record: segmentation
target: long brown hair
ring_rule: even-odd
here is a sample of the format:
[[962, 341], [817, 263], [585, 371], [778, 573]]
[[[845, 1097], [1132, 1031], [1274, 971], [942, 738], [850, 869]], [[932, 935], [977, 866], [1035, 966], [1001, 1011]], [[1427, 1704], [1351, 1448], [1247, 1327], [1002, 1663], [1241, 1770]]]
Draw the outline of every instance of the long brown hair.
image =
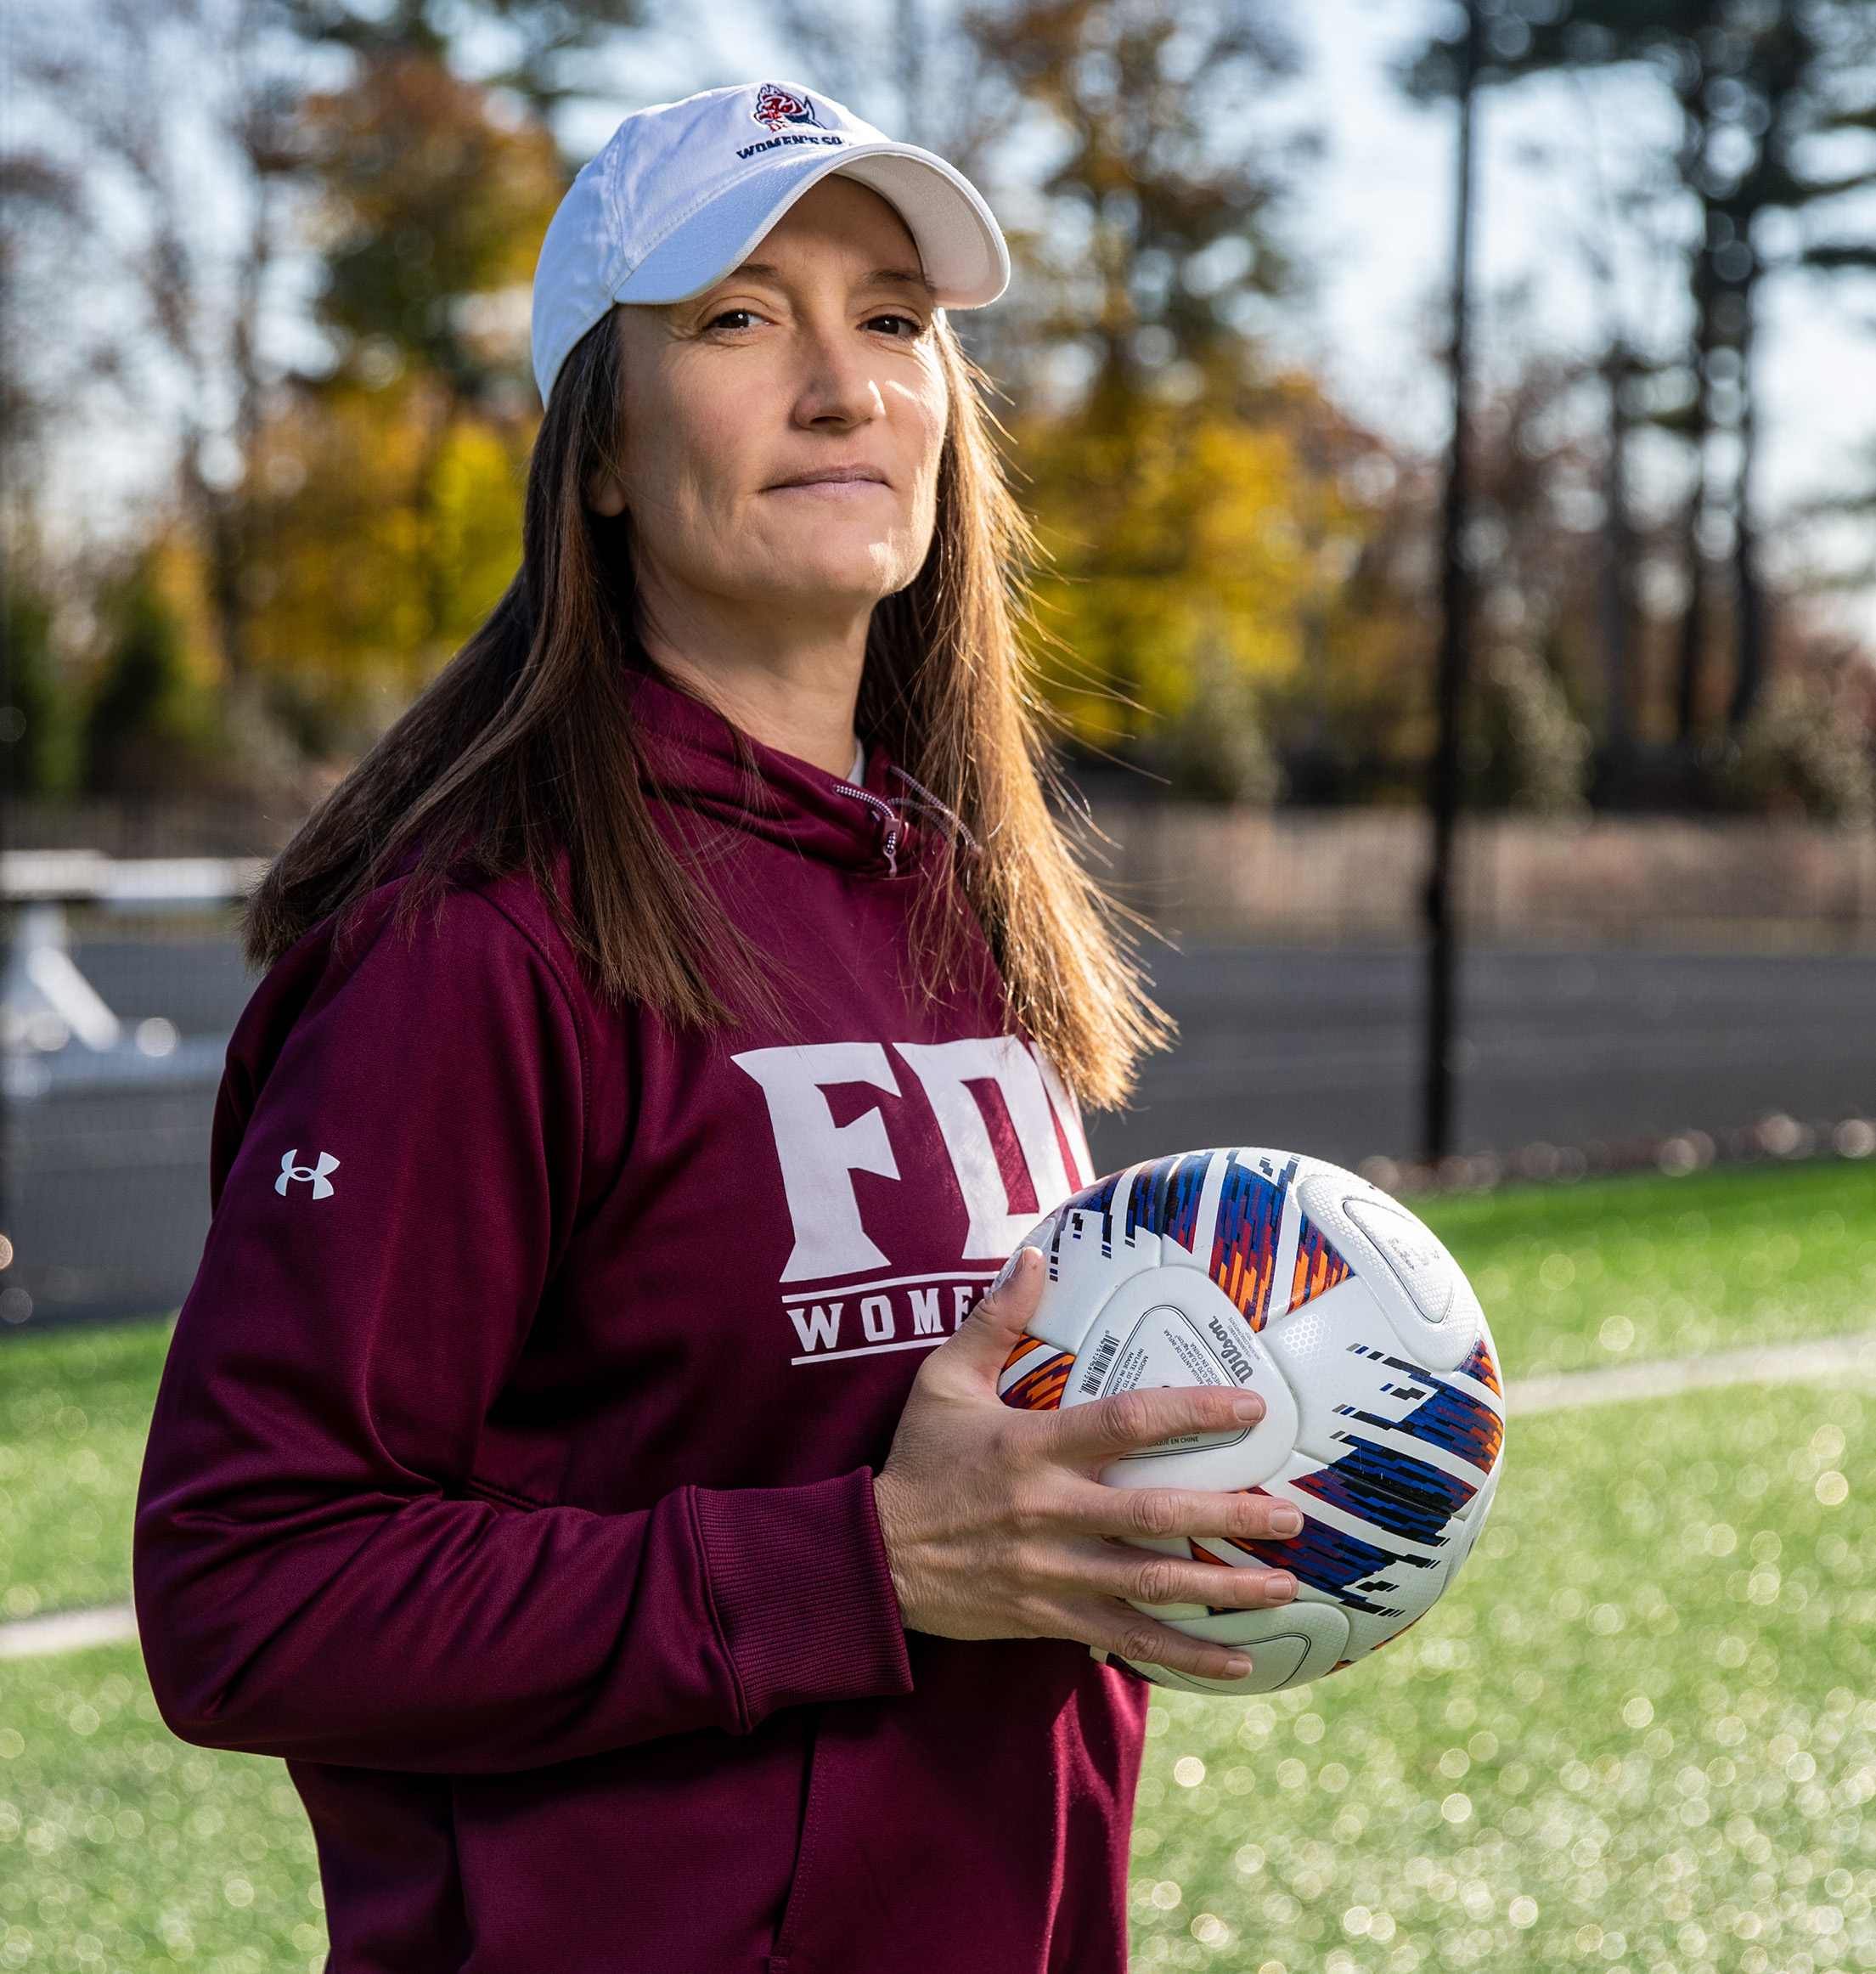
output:
[[[249, 907], [248, 953], [256, 966], [269, 966], [316, 924], [354, 905], [395, 866], [411, 866], [404, 909], [438, 899], [453, 876], [481, 882], [525, 866], [554, 901], [556, 855], [565, 851], [572, 880], [560, 909], [569, 936], [604, 994], [649, 1007], [672, 1026], [721, 1027], [735, 1019], [718, 986], [726, 955], [722, 922], [693, 869], [653, 824], [645, 792], [639, 744], [620, 674], [634, 657], [634, 587], [622, 527], [590, 512], [584, 494], [594, 473], [617, 454], [623, 380], [620, 341], [609, 317], [571, 353], [552, 392], [529, 465], [521, 570], [482, 627], [313, 815], [268, 871]], [[874, 611], [857, 713], [858, 726], [956, 815], [979, 849], [958, 859], [959, 874], [1007, 983], [1010, 1008], [1084, 1102], [1108, 1106], [1126, 1096], [1139, 1055], [1167, 1040], [1169, 1023], [1146, 995], [1126, 926], [1074, 857], [1043, 794], [1040, 746], [1017, 629], [1030, 539], [1007, 487], [974, 373], [944, 324], [937, 333], [951, 403], [939, 470], [934, 539], [917, 578]], [[952, 915], [938, 912], [921, 928], [933, 984], [948, 972]]]

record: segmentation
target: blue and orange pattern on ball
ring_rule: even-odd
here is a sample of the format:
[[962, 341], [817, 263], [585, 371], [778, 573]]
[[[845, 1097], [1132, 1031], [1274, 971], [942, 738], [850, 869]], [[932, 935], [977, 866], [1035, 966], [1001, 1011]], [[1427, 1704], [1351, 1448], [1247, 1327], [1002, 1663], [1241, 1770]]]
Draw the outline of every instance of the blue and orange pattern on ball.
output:
[[1002, 1402], [1014, 1407], [1039, 1411], [1058, 1409], [1074, 1362], [1073, 1354], [1057, 1351], [1036, 1338], [1026, 1336], [1019, 1340], [1007, 1358], [998, 1383]]

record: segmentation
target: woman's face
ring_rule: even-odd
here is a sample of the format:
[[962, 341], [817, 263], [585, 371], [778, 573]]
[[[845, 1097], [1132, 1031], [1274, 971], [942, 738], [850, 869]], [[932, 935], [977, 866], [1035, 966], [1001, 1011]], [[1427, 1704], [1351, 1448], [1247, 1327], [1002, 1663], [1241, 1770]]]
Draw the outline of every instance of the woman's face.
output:
[[837, 176], [808, 192], [733, 273], [694, 302], [620, 309], [625, 389], [618, 478], [597, 477], [589, 495], [600, 512], [630, 511], [644, 599], [655, 615], [669, 605], [755, 606], [795, 616], [859, 611], [909, 584], [925, 560], [933, 529], [938, 466], [947, 421], [948, 390], [936, 345], [936, 311], [912, 238], [891, 206], [865, 187]]

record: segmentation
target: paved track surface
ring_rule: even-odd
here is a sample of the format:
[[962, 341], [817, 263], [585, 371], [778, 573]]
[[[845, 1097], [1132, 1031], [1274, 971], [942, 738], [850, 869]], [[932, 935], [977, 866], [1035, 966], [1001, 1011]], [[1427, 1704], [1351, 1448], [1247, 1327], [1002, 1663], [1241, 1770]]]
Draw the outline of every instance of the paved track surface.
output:
[[[1876, 1109], [1876, 956], [1575, 954], [1489, 950], [1467, 956], [1460, 984], [1458, 1149], [1510, 1153], [1539, 1140], [1564, 1146], [1699, 1129], [1715, 1134], [1750, 1125], [1771, 1111], [1830, 1122]], [[1407, 949], [1293, 950], [1204, 947], [1155, 960], [1162, 999], [1182, 1027], [1177, 1051], [1149, 1064], [1130, 1112], [1096, 1120], [1091, 1140], [1104, 1169], [1169, 1149], [1237, 1142], [1276, 1144], [1351, 1164], [1369, 1154], [1411, 1153], [1417, 1148], [1422, 961]]]
[[[1496, 952], [1468, 956], [1462, 990], [1461, 1148], [1473, 1151], [1747, 1125], [1773, 1109], [1820, 1121], [1876, 1111], [1876, 957]], [[29, 1322], [144, 1312], [176, 1304], [192, 1277], [207, 1222], [206, 1155], [218, 1050], [250, 989], [230, 942], [86, 941], [74, 953], [82, 968], [127, 1022], [163, 1014], [182, 1029], [183, 1046], [155, 1079], [104, 1085], [81, 1080], [94, 1065], [63, 1060], [44, 1092], [10, 1103], [7, 1228], [20, 1256], [7, 1279], [33, 1299]], [[1203, 947], [1156, 958], [1163, 999], [1183, 1028], [1178, 1051], [1150, 1064], [1132, 1111], [1094, 1120], [1093, 1150], [1103, 1170], [1167, 1150], [1237, 1142], [1280, 1144], [1343, 1161], [1411, 1152], [1417, 1142], [1420, 961], [1408, 950], [1306, 950]], [[17, 1299], [0, 1301], [0, 1317], [21, 1314]]]

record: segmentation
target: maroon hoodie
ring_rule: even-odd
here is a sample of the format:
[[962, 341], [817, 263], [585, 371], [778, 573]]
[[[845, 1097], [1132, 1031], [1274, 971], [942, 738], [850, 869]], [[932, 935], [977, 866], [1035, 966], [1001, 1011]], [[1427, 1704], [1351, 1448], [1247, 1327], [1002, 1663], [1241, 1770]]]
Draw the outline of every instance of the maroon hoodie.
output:
[[870, 1497], [912, 1378], [1036, 1217], [1092, 1176], [1072, 1105], [1039, 1054], [1009, 1030], [1001, 982], [982, 942], [937, 1001], [920, 990], [911, 933], [920, 899], [949, 879], [945, 847], [876, 752], [865, 792], [760, 747], [752, 776], [715, 715], [648, 681], [634, 687], [656, 763], [660, 826], [685, 839], [731, 922], [766, 955], [780, 1015], [703, 1037], [596, 996], [528, 880], [459, 890], [407, 928], [388, 884], [343, 937], [310, 933], [262, 983], [233, 1039], [216, 1121], [211, 1232], [172, 1350], [153, 1425], [138, 1520], [138, 1610], [164, 1717], [188, 1740], [285, 1757], [318, 1835], [335, 1972], [1002, 1974], [1123, 1966], [1125, 1849], [1144, 1713], [1144, 1694], [1067, 1642], [948, 1642], [902, 1630]]

